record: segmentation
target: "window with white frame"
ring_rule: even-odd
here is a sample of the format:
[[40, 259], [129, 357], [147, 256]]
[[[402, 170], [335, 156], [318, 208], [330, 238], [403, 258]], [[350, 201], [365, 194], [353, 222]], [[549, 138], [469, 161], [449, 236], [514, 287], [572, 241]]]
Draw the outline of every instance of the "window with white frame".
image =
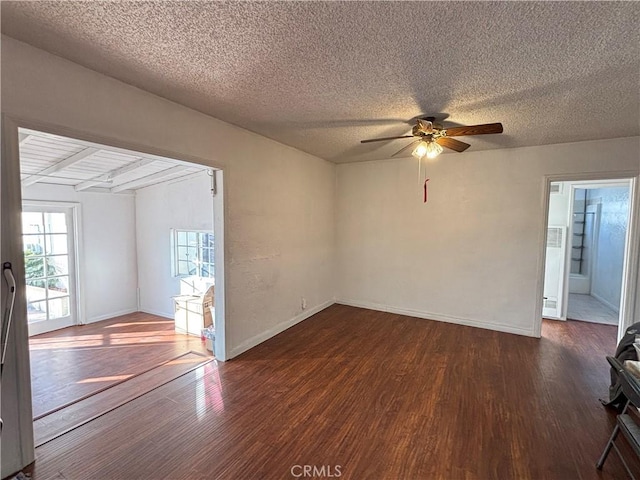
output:
[[173, 230], [173, 239], [174, 276], [187, 276], [214, 277], [214, 237], [213, 233], [204, 231], [180, 230]]

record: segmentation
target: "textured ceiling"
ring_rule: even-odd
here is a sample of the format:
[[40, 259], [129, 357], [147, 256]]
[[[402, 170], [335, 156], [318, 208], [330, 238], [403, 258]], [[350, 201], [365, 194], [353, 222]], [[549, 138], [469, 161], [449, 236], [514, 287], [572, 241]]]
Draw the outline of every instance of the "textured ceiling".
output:
[[422, 113], [446, 115], [452, 124], [504, 123], [504, 134], [461, 138], [471, 144], [469, 151], [640, 135], [640, 2], [152, 2], [2, 2], [2, 30], [5, 34], [151, 92], [326, 159], [341, 162], [387, 158], [409, 140], [361, 145], [360, 139], [406, 134], [410, 128], [406, 121]]

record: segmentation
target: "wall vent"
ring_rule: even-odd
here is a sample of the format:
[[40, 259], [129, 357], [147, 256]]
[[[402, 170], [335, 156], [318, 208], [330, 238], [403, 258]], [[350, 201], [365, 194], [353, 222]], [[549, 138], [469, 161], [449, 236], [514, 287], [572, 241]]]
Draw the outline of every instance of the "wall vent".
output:
[[544, 308], [552, 309], [553, 310], [557, 309], [557, 299], [545, 299], [544, 302]]
[[563, 232], [563, 227], [549, 227], [547, 235], [547, 248], [562, 248]]
[[558, 194], [562, 193], [562, 183], [551, 183], [550, 186], [550, 193], [553, 194]]

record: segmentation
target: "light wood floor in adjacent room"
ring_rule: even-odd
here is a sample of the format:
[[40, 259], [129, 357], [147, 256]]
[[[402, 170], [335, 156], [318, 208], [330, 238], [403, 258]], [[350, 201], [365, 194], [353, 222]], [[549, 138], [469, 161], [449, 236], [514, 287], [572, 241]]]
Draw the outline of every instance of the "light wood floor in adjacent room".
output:
[[343, 306], [336, 304], [235, 359], [223, 364], [215, 362], [185, 375], [37, 449], [37, 462], [32, 472], [35, 480], [70, 479], [287, 479], [303, 471], [294, 466], [321, 468], [343, 479], [450, 479], [626, 479], [619, 460], [612, 453], [601, 473], [593, 467], [614, 425], [614, 415], [602, 407], [597, 399], [607, 395], [609, 372], [604, 356], [615, 351], [616, 327], [578, 322], [544, 322], [542, 340]]
[[36, 336], [30, 338], [30, 349], [33, 413], [36, 417], [55, 408], [149, 369], [176, 356], [192, 350], [211, 355], [204, 347], [200, 338], [174, 333], [174, 320], [139, 312], [82, 326], [75, 326]]

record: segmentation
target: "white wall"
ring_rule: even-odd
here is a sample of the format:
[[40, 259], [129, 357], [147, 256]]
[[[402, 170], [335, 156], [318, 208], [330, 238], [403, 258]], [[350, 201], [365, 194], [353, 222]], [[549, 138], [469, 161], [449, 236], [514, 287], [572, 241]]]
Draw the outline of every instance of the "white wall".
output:
[[88, 192], [76, 192], [73, 187], [39, 183], [23, 188], [23, 200], [74, 202], [81, 204], [81, 243], [79, 263], [81, 270], [80, 289], [85, 315], [80, 319], [81, 323], [89, 323], [132, 312], [137, 310], [137, 272], [134, 200], [132, 195], [117, 195]]
[[595, 297], [615, 310], [619, 312], [620, 297], [622, 282], [629, 204], [629, 187], [609, 187], [611, 188], [588, 189], [588, 204], [594, 204], [601, 203], [601, 210], [594, 267], [592, 277], [591, 294]]
[[337, 264], [339, 284], [339, 302], [534, 336], [538, 319], [536, 291], [539, 280], [538, 259], [544, 237], [543, 191], [545, 175], [616, 170], [638, 172], [639, 138], [632, 138], [502, 150], [445, 154], [428, 164], [429, 202], [424, 205], [417, 177], [417, 162], [412, 158], [339, 165], [337, 199]]
[[[236, 355], [332, 303], [335, 295], [334, 264], [334, 231], [335, 165], [323, 160], [153, 95], [25, 44], [3, 36], [1, 42], [2, 74], [3, 154], [3, 223], [15, 221], [20, 205], [19, 190], [4, 187], [19, 183], [18, 157], [16, 149], [17, 135], [10, 121], [41, 130], [198, 163], [224, 169], [224, 183], [226, 348], [228, 358]], [[18, 307], [16, 317], [20, 323], [13, 332], [11, 358], [5, 366], [2, 393], [2, 415], [27, 424], [30, 412], [19, 405], [29, 405], [28, 352], [25, 310]], [[4, 428], [2, 476], [9, 475], [12, 467], [33, 459], [32, 436], [28, 428], [17, 429], [17, 422], [10, 422]], [[3, 260], [22, 265], [19, 238], [2, 228]], [[301, 310], [301, 296], [307, 299], [308, 309]]]
[[301, 314], [300, 297], [306, 296], [310, 310], [328, 305], [333, 301], [334, 211], [335, 166], [323, 160], [153, 95], [7, 37], [2, 36], [2, 112], [14, 118], [42, 122], [85, 135], [91, 140], [149, 152], [221, 168], [225, 170], [226, 298], [227, 348], [234, 355], [282, 329]]
[[140, 293], [140, 309], [146, 312], [173, 318], [174, 312], [172, 297], [180, 293], [180, 279], [172, 276], [171, 265], [171, 229], [202, 230], [213, 231], [213, 198], [211, 194], [211, 179], [204, 170], [196, 176], [191, 176], [185, 179], [159, 184], [136, 191], [136, 221], [138, 256], [138, 273]]

